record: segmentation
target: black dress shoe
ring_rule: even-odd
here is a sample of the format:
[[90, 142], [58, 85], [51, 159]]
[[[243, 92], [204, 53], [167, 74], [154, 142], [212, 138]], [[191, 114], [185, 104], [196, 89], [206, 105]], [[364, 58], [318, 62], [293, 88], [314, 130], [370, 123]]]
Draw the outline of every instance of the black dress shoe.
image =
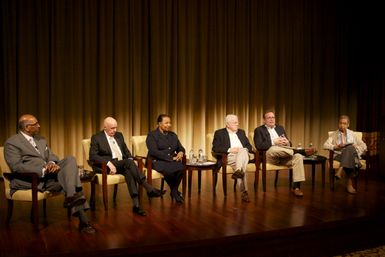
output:
[[70, 197], [66, 197], [64, 201], [64, 208], [71, 208], [75, 206], [83, 205], [86, 201], [86, 199], [82, 191], [78, 192], [77, 192], [72, 196]]
[[173, 201], [174, 199], [177, 203], [181, 204], [184, 203], [184, 199], [180, 194], [179, 196], [178, 192], [171, 192], [170, 195], [172, 199]]
[[134, 206], [133, 209], [133, 213], [134, 213], [141, 216], [146, 216], [146, 212], [142, 209], [140, 207]]
[[155, 190], [148, 192], [147, 193], [148, 197], [151, 198], [159, 197], [163, 196], [166, 192], [166, 190], [153, 189]]
[[96, 233], [96, 229], [93, 227], [92, 227], [90, 223], [80, 223], [79, 226], [79, 231], [82, 233], [90, 234], [94, 234]]

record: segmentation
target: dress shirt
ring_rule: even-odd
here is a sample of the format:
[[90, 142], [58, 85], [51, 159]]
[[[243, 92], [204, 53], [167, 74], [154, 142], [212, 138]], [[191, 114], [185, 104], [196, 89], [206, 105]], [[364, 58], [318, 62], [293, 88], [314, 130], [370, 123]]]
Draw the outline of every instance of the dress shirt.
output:
[[270, 137], [272, 145], [275, 145], [274, 140], [277, 138], [279, 138], [279, 136], [276, 131], [275, 129], [275, 125], [273, 128], [266, 126], [265, 126], [267, 129], [270, 135]]
[[229, 134], [230, 142], [230, 147], [228, 150], [229, 153], [230, 149], [231, 148], [237, 147], [242, 148], [243, 148], [243, 146], [236, 133], [237, 132], [233, 132], [228, 129], [227, 130]]
[[109, 136], [105, 131], [105, 134], [112, 153], [112, 159], [115, 159], [122, 160], [122, 156], [123, 156], [119, 146], [118, 145], [114, 137]]

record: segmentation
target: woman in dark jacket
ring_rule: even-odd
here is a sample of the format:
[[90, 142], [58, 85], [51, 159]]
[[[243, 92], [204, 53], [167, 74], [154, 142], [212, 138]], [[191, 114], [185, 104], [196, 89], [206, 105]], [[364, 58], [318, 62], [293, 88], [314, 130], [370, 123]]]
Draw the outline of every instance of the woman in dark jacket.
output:
[[154, 130], [148, 133], [146, 143], [148, 150], [148, 154], [153, 160], [153, 168], [163, 174], [166, 182], [169, 186], [171, 190], [170, 196], [179, 203], [183, 203], [184, 199], [182, 195], [178, 190], [178, 188], [183, 178], [183, 172], [185, 168], [182, 162], [185, 151], [184, 147], [181, 144], [177, 136], [174, 132], [170, 131], [171, 127], [171, 120], [170, 115], [162, 114], [157, 118], [158, 127]]

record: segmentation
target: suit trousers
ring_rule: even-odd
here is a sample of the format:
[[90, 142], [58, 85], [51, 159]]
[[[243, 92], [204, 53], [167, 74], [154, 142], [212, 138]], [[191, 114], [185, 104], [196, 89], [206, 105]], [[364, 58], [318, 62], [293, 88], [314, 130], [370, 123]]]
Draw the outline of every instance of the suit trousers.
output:
[[137, 166], [134, 161], [134, 160], [128, 158], [128, 159], [119, 160], [115, 160], [115, 159], [111, 161], [114, 165], [116, 167], [117, 171], [118, 174], [122, 174], [125, 178], [126, 183], [131, 197], [132, 198], [138, 197], [139, 193], [138, 192], [138, 188], [137, 183], [141, 184], [145, 182], [146, 178], [143, 173], [140, 172]]
[[249, 162], [249, 153], [247, 149], [243, 148], [238, 151], [238, 153], [230, 153], [229, 152], [227, 162], [228, 160], [228, 165], [231, 166], [234, 171], [237, 170], [241, 170], [245, 173], [243, 178], [239, 178], [238, 177], [237, 182], [240, 188], [241, 192], [247, 191], [247, 175], [246, 171], [248, 162]]
[[[51, 191], [58, 191], [63, 190], [66, 196], [69, 197], [73, 196], [76, 192], [76, 188], [81, 188], [82, 186], [79, 175], [76, 160], [72, 155], [61, 160], [57, 163], [61, 170], [57, 174], [57, 181], [55, 178], [51, 178], [51, 174], [47, 174], [46, 180], [44, 184], [44, 190]], [[71, 210], [72, 214], [76, 213], [80, 210], [84, 210], [89, 209], [89, 205], [87, 201], [84, 205], [74, 206]]]
[[291, 149], [286, 148], [278, 146], [271, 146], [266, 153], [267, 162], [276, 165], [284, 165], [289, 167], [293, 169], [293, 182], [298, 182], [305, 181], [305, 175], [303, 161], [303, 157], [302, 155], [297, 153], [295, 155], [293, 150]]

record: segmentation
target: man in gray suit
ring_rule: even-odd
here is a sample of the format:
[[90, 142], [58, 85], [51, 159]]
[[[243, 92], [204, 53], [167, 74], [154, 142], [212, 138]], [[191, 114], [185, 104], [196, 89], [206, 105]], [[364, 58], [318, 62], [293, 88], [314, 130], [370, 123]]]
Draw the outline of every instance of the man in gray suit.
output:
[[[49, 149], [46, 139], [38, 135], [40, 126], [36, 118], [32, 115], [28, 114], [24, 114], [19, 119], [18, 125], [19, 127], [19, 133], [11, 137], [5, 142], [4, 151], [4, 157], [12, 172], [21, 173], [36, 173], [39, 177], [39, 183], [38, 187], [39, 191], [49, 191], [56, 192], [63, 191], [65, 195], [64, 208], [71, 208], [72, 215], [79, 217], [79, 231], [91, 234], [95, 233], [95, 229], [90, 225], [87, 217], [84, 211], [90, 208], [82, 191], [82, 186], [78, 172], [76, 159], [72, 156], [59, 160], [57, 156]], [[11, 194], [20, 189], [30, 189], [32, 184], [28, 181], [14, 178], [11, 182]]]

